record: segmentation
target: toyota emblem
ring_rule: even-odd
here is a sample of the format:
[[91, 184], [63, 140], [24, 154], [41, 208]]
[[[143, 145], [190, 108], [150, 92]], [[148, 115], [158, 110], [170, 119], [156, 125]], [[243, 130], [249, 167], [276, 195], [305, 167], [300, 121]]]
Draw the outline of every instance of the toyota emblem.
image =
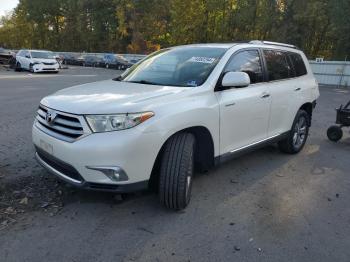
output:
[[53, 124], [55, 118], [57, 114], [53, 111], [47, 111], [45, 119], [48, 124]]

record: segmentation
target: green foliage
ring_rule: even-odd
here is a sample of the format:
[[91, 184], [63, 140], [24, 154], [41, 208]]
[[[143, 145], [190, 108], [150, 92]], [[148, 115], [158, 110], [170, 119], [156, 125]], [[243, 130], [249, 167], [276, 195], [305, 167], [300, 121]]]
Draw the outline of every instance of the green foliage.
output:
[[146, 53], [164, 47], [181, 44], [204, 42], [231, 42], [244, 40], [259, 39], [284, 42], [294, 44], [302, 48], [310, 58], [321, 56], [326, 58], [343, 59], [350, 53], [350, 4], [349, 0], [240, 0], [49, 0], [20, 0], [19, 4], [11, 15], [0, 20], [0, 46], [11, 48], [36, 48], [66, 51], [107, 52], [127, 52]]

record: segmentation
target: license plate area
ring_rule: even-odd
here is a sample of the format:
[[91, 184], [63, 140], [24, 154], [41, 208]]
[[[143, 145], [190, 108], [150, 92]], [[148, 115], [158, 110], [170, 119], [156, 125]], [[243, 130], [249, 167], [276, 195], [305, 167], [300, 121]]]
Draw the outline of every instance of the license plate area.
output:
[[40, 148], [43, 149], [43, 150], [51, 155], [53, 155], [53, 145], [41, 139], [40, 140]]

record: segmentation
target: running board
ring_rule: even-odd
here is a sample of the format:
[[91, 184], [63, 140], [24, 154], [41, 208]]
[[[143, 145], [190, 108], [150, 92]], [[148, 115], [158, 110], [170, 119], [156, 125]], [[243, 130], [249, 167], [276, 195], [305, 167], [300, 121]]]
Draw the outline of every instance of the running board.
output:
[[280, 141], [287, 137], [289, 133], [289, 131], [282, 134], [279, 134], [262, 140], [257, 142], [255, 142], [246, 146], [241, 147], [237, 149], [231, 150], [231, 151], [219, 156], [215, 157], [214, 162], [215, 166], [219, 165], [230, 160], [241, 156], [250, 152], [255, 151], [255, 150], [266, 146]]

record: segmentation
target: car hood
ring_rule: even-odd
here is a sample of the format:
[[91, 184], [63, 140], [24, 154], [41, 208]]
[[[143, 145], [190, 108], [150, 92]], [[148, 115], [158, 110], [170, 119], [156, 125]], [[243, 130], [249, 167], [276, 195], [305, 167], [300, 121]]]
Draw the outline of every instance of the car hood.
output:
[[58, 62], [54, 59], [50, 59], [36, 58], [32, 58], [33, 62], [38, 62], [43, 63], [41, 62], [50, 63], [54, 63]]
[[50, 108], [60, 111], [76, 114], [109, 114], [118, 113], [137, 112], [151, 110], [155, 104], [160, 101], [164, 102], [174, 95], [186, 90], [188, 88], [167, 86], [149, 85], [108, 80], [106, 81], [90, 83], [64, 89], [42, 99], [41, 104]]

